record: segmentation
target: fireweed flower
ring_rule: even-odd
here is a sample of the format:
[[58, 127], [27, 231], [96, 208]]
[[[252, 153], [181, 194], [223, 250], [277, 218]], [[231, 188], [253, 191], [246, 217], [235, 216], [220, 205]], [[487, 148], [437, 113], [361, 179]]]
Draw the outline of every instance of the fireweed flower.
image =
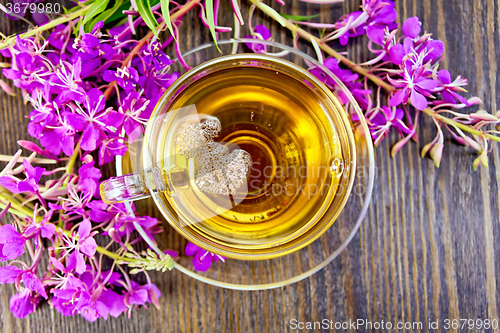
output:
[[440, 88], [438, 89], [441, 93], [443, 100], [451, 104], [455, 104], [457, 99], [461, 103], [465, 104], [466, 106], [470, 106], [470, 102], [456, 92], [467, 92], [462, 86], [468, 85], [468, 80], [459, 75], [452, 83], [450, 71], [444, 70], [439, 70], [437, 77], [440, 84]]
[[98, 159], [99, 157], [99, 165], [101, 166], [114, 160], [115, 156], [123, 156], [127, 150], [127, 146], [123, 143], [124, 139], [115, 134], [110, 133], [109, 135], [102, 137], [100, 141]]
[[193, 256], [192, 261], [194, 268], [199, 271], [207, 271], [211, 266], [213, 262], [222, 261], [223, 263], [226, 258], [216, 254], [210, 252], [199, 247], [193, 243], [189, 242], [185, 250], [185, 256]]
[[392, 108], [401, 104], [401, 103], [406, 104], [410, 100], [412, 104], [416, 109], [421, 110], [425, 109], [428, 104], [426, 97], [432, 97], [433, 90], [438, 87], [438, 82], [431, 79], [427, 79], [422, 76], [424, 69], [421, 67], [414, 68], [413, 65], [408, 62], [404, 68], [404, 73], [403, 78], [394, 80], [389, 78], [389, 80], [395, 87], [399, 89], [391, 98], [389, 103]]
[[157, 42], [155, 42], [150, 44], [150, 45], [147, 49], [143, 51], [143, 60], [146, 65], [149, 66], [153, 65], [156, 71], [160, 71], [164, 69], [172, 64], [172, 62], [168, 56], [161, 50], [161, 45]]
[[93, 237], [98, 231], [91, 232], [91, 224], [88, 219], [84, 219], [81, 223], [78, 229], [78, 238], [77, 240], [74, 234], [70, 239], [70, 237], [64, 236], [63, 238], [66, 243], [66, 246], [60, 248], [69, 251], [73, 251], [69, 255], [67, 260], [73, 265], [74, 263], [75, 271], [80, 274], [84, 272], [86, 268], [84, 254], [88, 257], [93, 257], [96, 251], [97, 245]]
[[400, 131], [400, 133], [404, 133], [407, 134], [411, 133], [411, 129], [410, 129], [403, 123], [404, 111], [400, 109], [391, 109], [385, 106], [382, 106], [382, 112], [378, 112], [373, 116], [368, 116], [367, 118], [369, 122], [370, 133], [374, 140], [374, 144], [377, 145], [382, 139], [386, 137], [392, 128], [393, 127]]
[[66, 113], [66, 116], [71, 126], [78, 131], [83, 131], [81, 141], [81, 145], [82, 149], [89, 151], [95, 150], [104, 129], [106, 129], [112, 132], [116, 132], [118, 130], [114, 126], [121, 117], [119, 113], [109, 108], [104, 112], [105, 106], [105, 100], [102, 92], [97, 89], [92, 89], [86, 93], [83, 107], [78, 104], [74, 108], [74, 113]]
[[19, 293], [12, 296], [9, 302], [10, 306], [10, 310], [15, 317], [22, 318], [24, 319], [27, 315], [34, 312], [38, 303], [40, 299], [32, 290], [27, 288]]
[[42, 175], [45, 169], [40, 167], [33, 167], [25, 158], [22, 163], [25, 170], [26, 177], [25, 180], [20, 181], [12, 176], [4, 176], [0, 177], [0, 185], [9, 190], [13, 193], [19, 193], [28, 192], [37, 195], [40, 200], [45, 207], [46, 205], [45, 200], [41, 196], [39, 192], [39, 182]]
[[13, 225], [8, 224], [0, 227], [0, 261], [11, 260], [15, 259], [24, 253], [25, 249], [24, 246], [26, 241], [24, 237], [17, 231]]
[[69, 101], [75, 101], [80, 102], [84, 101], [85, 91], [83, 88], [83, 83], [80, 76], [82, 69], [82, 62], [80, 58], [73, 64], [64, 61], [60, 61], [60, 65], [45, 83], [44, 86], [44, 93], [48, 96], [51, 94], [57, 94], [55, 101], [59, 103], [63, 103]]
[[105, 71], [102, 76], [103, 80], [107, 82], [117, 81], [118, 85], [127, 91], [133, 90], [136, 86], [139, 80], [139, 75], [137, 70], [133, 67], [126, 67], [124, 68], [118, 68], [116, 71], [110, 70]]
[[[271, 34], [268, 28], [263, 25], [256, 25], [253, 33], [254, 34], [245, 36], [244, 38], [250, 38], [262, 40], [266, 41], [271, 39]], [[263, 44], [255, 43], [246, 43], [246, 46], [256, 53], [266, 53], [267, 51], [267, 45]]]
[[153, 108], [150, 104], [150, 102], [141, 96], [138, 92], [131, 91], [123, 101], [122, 104], [118, 110], [123, 116], [122, 123], [123, 121], [123, 127], [129, 139], [129, 143], [130, 143], [137, 139], [144, 131], [144, 126], [149, 119]]

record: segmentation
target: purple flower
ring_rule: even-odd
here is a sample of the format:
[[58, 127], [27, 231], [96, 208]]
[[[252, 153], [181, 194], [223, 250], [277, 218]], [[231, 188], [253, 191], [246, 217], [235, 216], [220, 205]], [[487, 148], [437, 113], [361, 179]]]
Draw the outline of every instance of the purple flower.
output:
[[25, 286], [29, 289], [36, 292], [46, 299], [48, 299], [46, 292], [41, 280], [31, 270], [26, 270], [22, 275], [22, 280]]
[[103, 93], [98, 89], [92, 89], [85, 95], [84, 109], [79, 104], [75, 109], [75, 113], [64, 113], [70, 125], [77, 131], [83, 131], [81, 141], [81, 148], [87, 151], [91, 151], [95, 150], [102, 134], [104, 129], [108, 129], [112, 132], [116, 132], [118, 130], [114, 126], [122, 116], [118, 112], [114, 111], [110, 108], [103, 112], [105, 108], [105, 99]]
[[[254, 31], [253, 35], [248, 35], [243, 38], [251, 38], [255, 39], [264, 40], [266, 41], [271, 39], [271, 34], [268, 28], [263, 25], [257, 25], [254, 30]], [[246, 43], [246, 46], [256, 53], [260, 53], [262, 54], [267, 52], [267, 45], [263, 44], [255, 43]]]
[[13, 80], [15, 85], [21, 88], [29, 90], [37, 88], [42, 88], [45, 81], [42, 77], [46, 76], [47, 70], [42, 63], [40, 56], [32, 55], [28, 52], [21, 52], [15, 56], [11, 69], [3, 69], [3, 74], [9, 79]]
[[107, 82], [117, 81], [118, 85], [127, 91], [133, 90], [138, 82], [139, 80], [139, 75], [136, 69], [132, 67], [126, 67], [124, 68], [118, 68], [116, 71], [108, 70], [105, 71], [102, 76], [103, 80]]
[[88, 219], [84, 219], [81, 223], [78, 229], [78, 236], [79, 236], [77, 241], [73, 240], [69, 246], [75, 250], [71, 254], [68, 259], [70, 263], [75, 265], [75, 271], [80, 274], [84, 272], [86, 268], [85, 261], [83, 254], [91, 258], [96, 252], [97, 245], [93, 237], [97, 232], [91, 232], [91, 224]]
[[458, 91], [463, 92], [467, 92], [462, 86], [468, 85], [468, 80], [459, 76], [452, 82], [451, 79], [451, 75], [449, 71], [445, 70], [440, 70], [437, 76], [439, 81], [441, 85], [440, 89], [443, 100], [449, 103], [455, 104], [457, 99], [461, 103], [465, 104], [466, 106], [470, 106], [470, 103], [463, 97], [456, 92]]
[[421, 24], [418, 17], [411, 17], [407, 19], [406, 20], [403, 25], [402, 28], [403, 35], [407, 38], [416, 39], [419, 35], [421, 31]]
[[360, 36], [365, 33], [365, 24], [368, 18], [366, 12], [359, 11], [355, 11], [347, 15], [342, 16], [339, 21], [335, 22], [336, 31], [335, 35], [339, 40], [340, 44], [344, 46], [348, 44], [349, 38]]
[[13, 225], [8, 224], [0, 227], [0, 261], [11, 260], [15, 259], [24, 253], [24, 248], [25, 240]]
[[411, 129], [406, 126], [402, 120], [404, 115], [404, 111], [400, 109], [391, 110], [388, 106], [382, 106], [382, 112], [376, 113], [373, 117], [371, 116], [368, 117], [370, 132], [374, 140], [374, 144], [377, 145], [381, 140], [387, 136], [393, 126], [395, 128], [401, 133], [405, 133], [407, 134], [411, 133]]
[[35, 238], [35, 242], [38, 249], [38, 238], [39, 234], [42, 238], [50, 239], [54, 234], [56, 229], [55, 225], [49, 222], [53, 215], [54, 209], [50, 209], [46, 215], [41, 222], [38, 222], [34, 219], [28, 217], [27, 220], [28, 224], [27, 228], [23, 232], [23, 236], [27, 239]]
[[398, 90], [391, 98], [389, 103], [392, 108], [401, 104], [401, 103], [406, 104], [409, 98], [414, 107], [419, 110], [427, 108], [428, 102], [425, 96], [432, 97], [432, 93], [439, 83], [431, 79], [427, 79], [422, 76], [425, 70], [423, 67], [414, 68], [408, 61], [404, 68], [403, 77], [402, 79], [396, 80], [389, 78], [389, 80]]
[[39, 297], [38, 297], [29, 289], [25, 289], [19, 293], [12, 296], [10, 300], [10, 310], [15, 317], [22, 318], [24, 319], [27, 315], [34, 312], [39, 301]]
[[203, 249], [193, 243], [189, 242], [185, 250], [185, 256], [193, 256], [192, 261], [194, 268], [199, 271], [207, 271], [211, 267], [212, 263], [220, 260], [224, 262], [226, 258]]
[[94, 160], [90, 161], [92, 162], [86, 163], [81, 167], [80, 166], [79, 172], [78, 189], [84, 192], [91, 193], [93, 194], [98, 193], [98, 184], [99, 180], [102, 176], [101, 171], [97, 168], [94, 167]]
[[157, 300], [161, 297], [161, 293], [159, 289], [154, 284], [150, 283], [145, 285], [141, 285], [134, 281], [130, 281], [130, 288], [124, 296], [124, 303], [127, 307], [131, 309], [134, 305], [137, 306], [146, 304], [148, 302], [158, 306]]
[[143, 60], [146, 65], [150, 67], [153, 63], [155, 71], [160, 71], [173, 63], [168, 56], [160, 50], [161, 45], [157, 42], [153, 42], [147, 49], [143, 51]]
[[61, 115], [58, 111], [55, 117], [55, 121], [45, 128], [40, 138], [39, 139], [41, 144], [52, 154], [58, 156], [62, 151], [65, 155], [70, 156], [73, 154], [75, 145], [74, 138], [76, 132], [69, 122], [67, 115], [72, 114], [69, 112], [63, 112]]
[[108, 310], [109, 315], [116, 318], [121, 314], [127, 310], [127, 307], [124, 301], [124, 295], [121, 295], [109, 289], [103, 291], [100, 298], [105, 304]]
[[392, 1], [384, 0], [366, 0], [364, 2], [363, 9], [369, 16], [366, 23], [366, 33], [368, 38], [377, 44], [382, 45], [384, 40], [386, 30], [390, 31], [397, 28], [398, 24], [394, 22], [397, 18], [397, 13], [395, 9], [395, 5]]
[[10, 283], [15, 283], [18, 278], [24, 271], [18, 267], [12, 266], [8, 266], [0, 267], [0, 282], [1, 284]]
[[26, 176], [25, 180], [21, 181], [9, 176], [4, 176], [0, 177], [0, 185], [9, 190], [13, 193], [19, 193], [28, 192], [38, 194], [39, 187], [38, 183], [45, 169], [40, 167], [33, 167], [25, 158], [23, 161], [23, 165], [25, 169]]
[[124, 115], [123, 127], [129, 139], [129, 143], [130, 143], [137, 139], [144, 131], [143, 125], [145, 125], [149, 119], [153, 108], [150, 104], [150, 102], [141, 96], [138, 92], [132, 91], [127, 96], [123, 101], [118, 111]]
[[44, 88], [44, 94], [46, 95], [46, 99], [49, 100], [48, 96], [52, 93], [58, 95], [54, 101], [61, 104], [68, 101], [72, 101], [83, 102], [85, 95], [85, 91], [83, 88], [83, 83], [81, 79], [82, 63], [80, 57], [73, 65], [67, 62], [62, 62], [61, 64], [45, 83]]
[[99, 165], [101, 166], [106, 163], [108, 163], [114, 160], [115, 156], [119, 155], [122, 156], [127, 152], [127, 146], [123, 143], [123, 139], [117, 136], [110, 135], [101, 141], [99, 149]]
[[144, 89], [144, 94], [146, 99], [150, 100], [150, 105], [155, 105], [155, 103], [161, 96], [164, 90], [168, 88], [179, 77], [179, 73], [175, 72], [171, 74], [166, 72], [165, 73], [159, 72], [152, 70], [148, 70], [150, 71], [146, 71], [144, 75], [140, 77], [139, 81], [139, 85]]

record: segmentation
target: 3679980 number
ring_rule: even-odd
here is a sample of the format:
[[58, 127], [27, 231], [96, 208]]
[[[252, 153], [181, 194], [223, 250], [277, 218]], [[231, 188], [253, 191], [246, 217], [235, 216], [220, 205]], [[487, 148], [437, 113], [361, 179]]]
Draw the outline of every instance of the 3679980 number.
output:
[[43, 13], [47, 14], [56, 13], [60, 13], [62, 9], [60, 3], [51, 4], [53, 3], [32, 3], [28, 2], [22, 3], [17, 2], [15, 3], [7, 3], [5, 6], [7, 14], [20, 14], [24, 16], [27, 12], [33, 13]]
[[451, 320], [446, 318], [444, 321], [444, 330], [455, 329], [465, 330], [468, 329], [470, 330], [475, 329], [479, 330], [486, 329], [491, 329], [496, 330], [499, 326], [499, 321], [496, 319], [491, 320], [489, 319], [482, 320], [482, 319], [473, 320], [475, 319], [455, 319]]

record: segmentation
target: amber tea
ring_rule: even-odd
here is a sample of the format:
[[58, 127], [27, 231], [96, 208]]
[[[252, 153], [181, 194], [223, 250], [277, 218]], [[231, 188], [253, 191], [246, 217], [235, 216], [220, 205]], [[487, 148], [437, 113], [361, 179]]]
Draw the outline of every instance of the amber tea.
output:
[[198, 117], [186, 117], [163, 121], [155, 131], [154, 154], [164, 170], [170, 170], [166, 176], [173, 188], [167, 188], [160, 194], [162, 205], [177, 222], [182, 233], [221, 249], [231, 248], [242, 253], [277, 247], [300, 238], [314, 227], [333, 204], [341, 208], [344, 196], [348, 194], [348, 173], [353, 161], [348, 145], [350, 133], [345, 128], [346, 116], [332, 110], [334, 102], [319, 93], [315, 83], [266, 66], [252, 65], [241, 66], [235, 65], [199, 77], [170, 102], [169, 110], [176, 110], [190, 106], [195, 107]]

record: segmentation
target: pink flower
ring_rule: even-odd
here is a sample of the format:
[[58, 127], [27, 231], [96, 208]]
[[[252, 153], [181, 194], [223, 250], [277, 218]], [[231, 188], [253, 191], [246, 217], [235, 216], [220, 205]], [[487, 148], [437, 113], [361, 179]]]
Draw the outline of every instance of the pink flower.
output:
[[91, 224], [88, 219], [84, 219], [81, 223], [78, 229], [78, 239], [75, 243], [74, 238], [69, 247], [73, 248], [74, 250], [68, 258], [68, 265], [74, 265], [76, 272], [80, 274], [84, 272], [86, 268], [84, 254], [89, 257], [91, 257], [95, 254], [97, 246], [96, 242], [93, 237], [97, 232], [91, 232]]
[[8, 224], [0, 227], [0, 261], [11, 260], [15, 259], [24, 253], [24, 248], [25, 240], [23, 236], [17, 231], [13, 225]]
[[33, 167], [25, 158], [22, 163], [25, 169], [26, 176], [25, 180], [19, 181], [12, 177], [6, 176], [0, 177], [0, 185], [4, 187], [14, 193], [18, 193], [27, 192], [34, 193], [38, 194], [39, 187], [38, 183], [45, 169], [40, 167]]
[[17, 294], [11, 297], [10, 302], [10, 310], [15, 317], [22, 318], [24, 319], [27, 315], [34, 312], [39, 301], [39, 297], [35, 294], [29, 289], [25, 289]]
[[226, 258], [203, 249], [193, 243], [189, 242], [185, 250], [185, 256], [193, 256], [192, 261], [194, 268], [199, 271], [207, 271], [211, 266], [213, 261], [214, 262], [221, 260], [223, 263]]

